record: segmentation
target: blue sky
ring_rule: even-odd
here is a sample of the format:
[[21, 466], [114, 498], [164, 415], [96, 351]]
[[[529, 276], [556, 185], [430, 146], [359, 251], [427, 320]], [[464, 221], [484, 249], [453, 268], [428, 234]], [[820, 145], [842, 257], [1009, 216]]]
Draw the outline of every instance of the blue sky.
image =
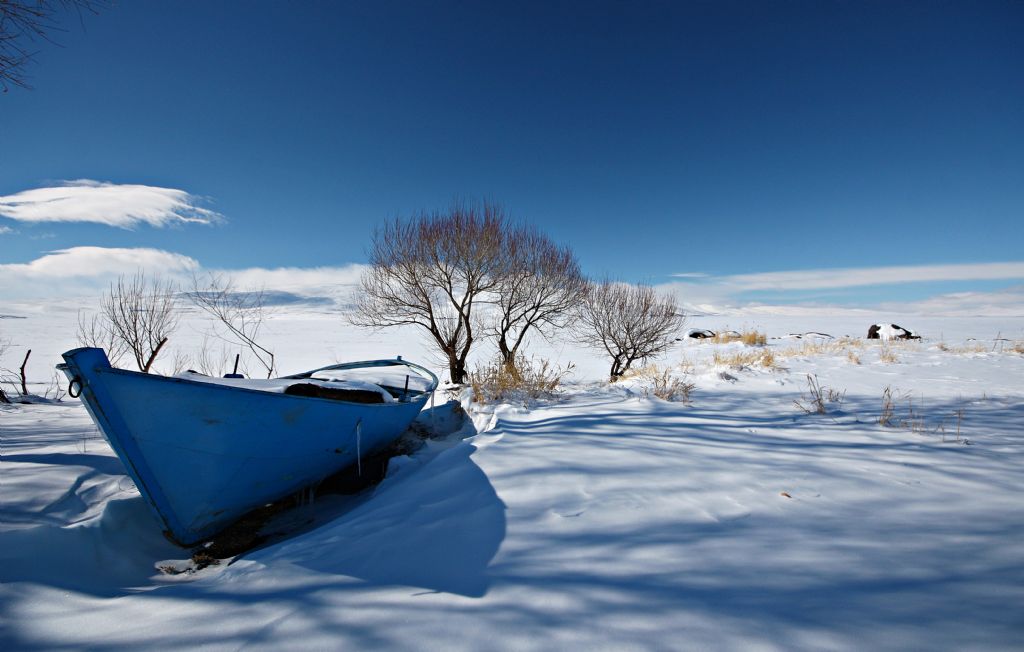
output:
[[[340, 268], [363, 262], [373, 227], [385, 218], [444, 206], [454, 197], [487, 197], [574, 247], [587, 273], [675, 286], [685, 299], [856, 304], [916, 301], [948, 293], [1014, 292], [1024, 281], [1024, 2], [979, 2], [355, 3], [331, 2], [121, 2], [95, 16], [68, 15], [57, 47], [43, 42], [29, 71], [34, 90], [13, 89], [0, 97], [0, 267], [29, 276], [46, 253], [84, 247], [157, 250], [215, 269]], [[3, 213], [23, 193], [76, 180], [182, 191], [182, 205], [161, 205], [170, 217], [118, 225]], [[736, 277], [791, 271], [813, 280], [829, 269], [862, 270], [823, 287], [812, 282], [738, 283]], [[930, 277], [879, 269], [896, 266], [932, 269]]]

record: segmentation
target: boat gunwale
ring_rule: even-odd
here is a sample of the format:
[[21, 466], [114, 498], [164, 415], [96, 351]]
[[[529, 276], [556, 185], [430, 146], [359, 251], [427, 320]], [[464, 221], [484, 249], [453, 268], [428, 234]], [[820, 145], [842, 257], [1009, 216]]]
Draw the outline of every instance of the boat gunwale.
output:
[[[338, 369], [358, 369], [399, 365], [426, 372], [430, 377], [425, 379], [431, 381], [430, 388], [423, 390], [414, 390], [420, 393], [407, 401], [396, 400], [391, 402], [369, 403], [339, 399], [297, 395], [251, 388], [174, 376], [166, 376], [112, 367], [91, 369], [93, 373], [102, 374], [109, 373], [150, 379], [155, 381], [172, 382], [201, 386], [205, 389], [212, 389], [230, 391], [238, 391], [266, 396], [323, 402], [331, 404], [341, 403], [375, 408], [382, 407], [397, 407], [426, 401], [439, 385], [438, 377], [423, 366], [397, 358], [398, 359], [381, 359], [331, 365], [294, 375], [281, 377], [276, 380], [318, 380], [311, 375], [323, 371]], [[61, 363], [56, 366], [58, 370], [65, 371], [68, 367], [68, 363]]]

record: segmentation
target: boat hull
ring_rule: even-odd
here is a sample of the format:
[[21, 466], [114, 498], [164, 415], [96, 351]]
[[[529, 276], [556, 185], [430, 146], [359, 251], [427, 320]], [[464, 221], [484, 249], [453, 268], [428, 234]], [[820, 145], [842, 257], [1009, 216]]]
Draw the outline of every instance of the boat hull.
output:
[[368, 405], [335, 400], [271, 393], [113, 369], [101, 349], [85, 348], [64, 353], [66, 375], [80, 385], [81, 398], [102, 433], [165, 528], [165, 534], [181, 546], [193, 545], [209, 538], [248, 511], [309, 486], [390, 444], [406, 430], [428, 399], [426, 393], [409, 401]]

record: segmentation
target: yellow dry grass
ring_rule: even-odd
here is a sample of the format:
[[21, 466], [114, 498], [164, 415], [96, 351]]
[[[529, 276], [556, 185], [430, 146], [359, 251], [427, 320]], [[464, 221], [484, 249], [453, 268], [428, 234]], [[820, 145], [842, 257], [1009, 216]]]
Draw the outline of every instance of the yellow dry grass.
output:
[[545, 359], [535, 360], [518, 356], [513, 368], [509, 368], [499, 360], [478, 366], [469, 376], [469, 381], [472, 387], [475, 401], [482, 404], [527, 398], [532, 399], [549, 398], [555, 395], [562, 380], [573, 371], [574, 366], [571, 362], [567, 367], [559, 367]]
[[891, 364], [899, 361], [899, 358], [893, 348], [889, 346], [883, 345], [880, 350], [879, 355], [879, 361]]
[[777, 361], [775, 353], [772, 349], [767, 348], [755, 351], [722, 352], [716, 351], [713, 355], [712, 361], [715, 366], [726, 366], [737, 370], [757, 366], [770, 369], [777, 367]]
[[767, 342], [767, 335], [756, 330], [745, 330], [741, 332], [731, 331], [725, 331], [718, 333], [712, 338], [707, 338], [699, 341], [703, 343], [722, 344], [741, 342], [748, 346], [764, 346]]
[[[659, 367], [655, 364], [628, 371], [622, 379], [636, 379], [644, 382], [647, 386], [644, 391], [658, 398], [668, 401], [680, 401], [688, 404], [690, 400], [690, 395], [695, 387], [694, 383], [689, 381], [686, 370], [681, 365], [677, 365], [675, 369], [671, 367]], [[682, 370], [682, 374], [675, 373], [678, 370]]]

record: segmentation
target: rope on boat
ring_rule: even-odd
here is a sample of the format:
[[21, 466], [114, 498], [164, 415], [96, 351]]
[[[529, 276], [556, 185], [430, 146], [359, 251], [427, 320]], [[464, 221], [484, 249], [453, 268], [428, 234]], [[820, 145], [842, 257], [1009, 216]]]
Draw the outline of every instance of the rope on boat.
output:
[[361, 467], [361, 419], [359, 419], [356, 424], [355, 428], [356, 432], [357, 456], [357, 470], [360, 478], [362, 474]]
[[431, 436], [435, 437], [438, 435], [436, 427], [435, 419], [434, 404], [434, 399], [436, 388], [430, 393], [430, 405], [431, 427]]

